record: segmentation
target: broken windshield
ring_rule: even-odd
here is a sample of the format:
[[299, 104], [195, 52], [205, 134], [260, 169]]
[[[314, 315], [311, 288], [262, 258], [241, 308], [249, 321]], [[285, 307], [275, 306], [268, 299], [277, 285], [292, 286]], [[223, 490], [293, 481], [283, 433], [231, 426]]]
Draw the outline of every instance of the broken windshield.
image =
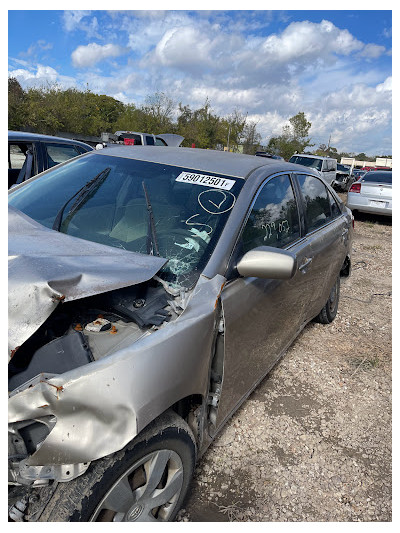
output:
[[[159, 274], [163, 279], [175, 285], [189, 287], [194, 284], [209, 259], [243, 184], [243, 180], [202, 171], [106, 155], [89, 154], [81, 158], [49, 171], [39, 178], [12, 192], [9, 196], [9, 203], [46, 227], [53, 228], [58, 215], [66, 203], [95, 176], [107, 168], [107, 180], [96, 180], [96, 187], [64, 217], [60, 225], [60, 231], [83, 239], [145, 254], [156, 246], [161, 257], [167, 258], [168, 262]], [[149, 198], [151, 209], [152, 223], [149, 217]]]

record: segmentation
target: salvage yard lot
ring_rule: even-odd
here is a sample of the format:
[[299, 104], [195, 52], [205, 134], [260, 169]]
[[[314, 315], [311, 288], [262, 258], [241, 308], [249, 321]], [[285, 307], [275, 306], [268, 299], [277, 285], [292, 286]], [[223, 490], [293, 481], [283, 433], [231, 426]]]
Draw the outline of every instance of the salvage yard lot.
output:
[[309, 323], [281, 361], [232, 418], [197, 467], [189, 496], [177, 519], [182, 521], [391, 521], [391, 299], [392, 291], [391, 270], [392, 232], [391, 219], [369, 215], [356, 215], [352, 259], [353, 270], [350, 278], [342, 282], [338, 315], [333, 323], [328, 325]]

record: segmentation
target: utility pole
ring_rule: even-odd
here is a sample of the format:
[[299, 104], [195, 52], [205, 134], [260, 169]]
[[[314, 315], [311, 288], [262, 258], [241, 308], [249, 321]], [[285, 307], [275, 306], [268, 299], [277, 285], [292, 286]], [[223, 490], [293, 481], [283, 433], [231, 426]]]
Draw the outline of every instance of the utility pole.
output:
[[327, 149], [328, 151], [330, 147], [331, 135], [331, 134], [330, 133], [328, 144]]
[[229, 153], [229, 144], [230, 136], [231, 128], [231, 124], [229, 124], [228, 134], [227, 145], [227, 150]]

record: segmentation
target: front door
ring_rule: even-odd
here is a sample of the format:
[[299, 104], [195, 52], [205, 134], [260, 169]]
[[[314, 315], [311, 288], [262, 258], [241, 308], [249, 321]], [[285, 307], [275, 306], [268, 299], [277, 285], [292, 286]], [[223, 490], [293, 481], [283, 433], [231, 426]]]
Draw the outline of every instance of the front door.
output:
[[287, 175], [281, 175], [271, 179], [263, 185], [252, 208], [237, 246], [236, 258], [259, 246], [272, 246], [289, 250], [297, 257], [298, 269], [294, 277], [289, 280], [278, 280], [233, 276], [227, 283], [221, 295], [221, 299], [225, 326], [225, 348], [222, 387], [218, 405], [216, 430], [231, 412], [267, 373], [294, 338], [303, 323], [305, 296], [312, 288], [308, 282], [308, 272], [311, 249], [309, 241], [301, 235], [298, 209], [291, 178]]

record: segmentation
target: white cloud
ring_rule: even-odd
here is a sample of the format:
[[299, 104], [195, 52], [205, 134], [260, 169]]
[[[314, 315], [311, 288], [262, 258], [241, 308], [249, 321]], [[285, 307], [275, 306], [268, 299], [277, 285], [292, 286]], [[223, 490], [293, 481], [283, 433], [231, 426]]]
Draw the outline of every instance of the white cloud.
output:
[[391, 76], [387, 78], [386, 79], [382, 84], [377, 85], [376, 90], [378, 92], [383, 92], [392, 91], [392, 78]]
[[101, 45], [95, 43], [91, 43], [85, 46], [82, 45], [77, 47], [71, 54], [72, 61], [74, 66], [80, 68], [91, 67], [102, 60], [113, 57], [117, 57], [125, 53], [125, 49], [118, 45], [111, 44]]
[[274, 35], [269, 36], [265, 41], [262, 48], [269, 60], [274, 60], [279, 62], [296, 61], [306, 58], [318, 58], [326, 59], [332, 54], [341, 55], [347, 55], [362, 48], [362, 43], [356, 39], [346, 30], [341, 30], [336, 27], [329, 21], [324, 20], [320, 23], [312, 23], [308, 21], [296, 22], [292, 23], [284, 30], [280, 36]]
[[38, 40], [38, 41], [34, 43], [30, 46], [26, 52], [22, 52], [19, 54], [23, 57], [28, 57], [33, 56], [39, 52], [42, 51], [47, 51], [52, 49], [54, 44], [50, 43], [45, 42], [47, 41], [42, 40]]
[[71, 32], [82, 27], [82, 19], [90, 15], [91, 11], [77, 10], [72, 10], [70, 11], [66, 11], [63, 13], [64, 27], [66, 31]]
[[88, 38], [101, 38], [100, 30], [98, 22], [96, 17], [92, 17], [89, 21], [82, 19], [85, 19], [91, 15], [91, 11], [66, 11], [63, 13], [64, 29], [68, 32], [74, 32], [78, 30], [84, 32]]
[[387, 150], [382, 143], [382, 137], [390, 128], [392, 111], [391, 106], [391, 78], [389, 77], [381, 84], [371, 88], [364, 84], [358, 84], [344, 88], [338, 92], [333, 92], [314, 102], [313, 108], [308, 109], [307, 115], [312, 123], [311, 133], [314, 138], [320, 138], [328, 132], [331, 136], [331, 145], [340, 147], [340, 150], [349, 151], [362, 151], [368, 153], [376, 153]]
[[52, 85], [56, 84], [64, 89], [76, 86], [76, 80], [71, 77], [61, 75], [52, 67], [39, 64], [35, 68], [23, 69], [16, 69], [8, 71], [9, 77], [15, 77], [23, 87], [32, 87]]
[[382, 46], [370, 43], [366, 45], [360, 53], [360, 56], [363, 57], [373, 58], [375, 59], [379, 57], [384, 53], [385, 53], [386, 49], [384, 46]]
[[[203, 19], [192, 22], [189, 26], [184, 19], [173, 21], [160, 37], [157, 42], [140, 63], [142, 67], [165, 67], [177, 72], [185, 73], [198, 79], [210, 74], [222, 77], [214, 79], [225, 87], [227, 77], [239, 79], [238, 88], [245, 89], [251, 86], [278, 83], [288, 83], [290, 79], [308, 71], [314, 73], [339, 64], [342, 58], [347, 58], [353, 54], [363, 54], [362, 57], [375, 59], [385, 52], [385, 48], [374, 44], [365, 44], [353, 37], [348, 30], [338, 28], [329, 21], [323, 20], [320, 24], [307, 21], [290, 23], [280, 34], [272, 34], [265, 37], [244, 34], [237, 31], [232, 33], [230, 24], [223, 25], [209, 22]], [[162, 30], [162, 26], [157, 26], [158, 30]]]

